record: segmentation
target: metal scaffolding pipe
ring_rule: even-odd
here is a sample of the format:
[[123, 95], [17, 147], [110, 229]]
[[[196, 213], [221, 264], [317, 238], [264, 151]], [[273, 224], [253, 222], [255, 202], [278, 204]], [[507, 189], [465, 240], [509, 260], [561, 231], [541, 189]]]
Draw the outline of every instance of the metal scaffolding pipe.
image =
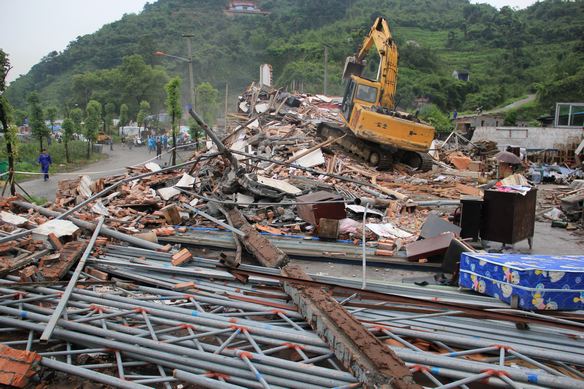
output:
[[391, 347], [401, 359], [407, 362], [418, 364], [443, 367], [460, 371], [472, 372], [477, 374], [488, 370], [492, 370], [496, 366], [496, 370], [504, 372], [513, 380], [531, 384], [536, 383], [540, 385], [554, 388], [577, 389], [582, 388], [582, 381], [563, 376], [556, 376], [531, 370], [525, 371], [511, 367], [495, 365], [480, 362], [441, 356], [430, 353], [420, 352], [413, 351], [398, 347]]
[[[411, 330], [404, 328], [393, 327], [385, 329], [394, 334], [433, 341], [440, 341], [452, 345], [456, 345], [464, 347], [471, 347], [478, 348], [495, 346], [495, 343], [491, 340], [466, 337], [462, 337], [455, 335], [449, 335], [424, 331]], [[528, 356], [535, 358], [550, 359], [584, 366], [584, 356], [579, 356], [564, 352], [555, 351], [538, 347], [519, 345], [513, 345], [514, 350]]]
[[[242, 360], [163, 343], [82, 324], [61, 320], [60, 327], [55, 329], [55, 336], [76, 343], [99, 345], [123, 352], [131, 352], [148, 355], [157, 358], [157, 364], [172, 367], [172, 365], [164, 362], [178, 360], [184, 364], [202, 369], [220, 372], [231, 375], [237, 375], [244, 378], [255, 378], [254, 374], [250, 371]], [[338, 386], [348, 382], [318, 377], [314, 375], [314, 367], [303, 365], [312, 374], [294, 374], [289, 370], [277, 368], [256, 363], [256, 368], [261, 371], [265, 379], [280, 385], [298, 388], [319, 388], [323, 386]], [[0, 317], [0, 322], [9, 325], [14, 325], [31, 330], [38, 331], [44, 327], [43, 325], [6, 317]], [[42, 321], [49, 320], [46, 316], [11, 308], [1, 307], [0, 312], [7, 314], [16, 314], [23, 318]]]
[[[264, 364], [269, 364], [278, 368], [285, 369], [289, 377], [296, 375], [291, 369], [300, 373], [306, 373], [306, 365], [299, 363], [293, 363], [289, 361], [263, 355], [259, 354], [253, 354], [254, 361]], [[310, 367], [311, 373], [316, 374], [332, 379], [346, 381], [355, 379], [350, 374], [317, 367]], [[103, 331], [99, 328], [95, 328], [91, 326], [87, 327], [82, 324], [68, 321], [62, 321], [62, 324], [74, 328], [78, 328], [80, 332], [84, 329], [90, 333], [94, 331]], [[113, 324], [118, 331], [122, 331], [127, 333], [139, 331], [140, 334], [147, 335], [147, 331], [125, 326], [117, 325]], [[27, 305], [27, 307], [35, 311], [45, 312], [49, 311], [45, 309]], [[27, 312], [30, 315], [40, 315], [35, 316], [36, 320], [42, 320], [45, 316], [38, 314]], [[237, 356], [237, 351], [231, 350], [224, 350], [232, 356]], [[183, 323], [165, 323], [163, 324], [179, 325]], [[303, 381], [302, 376], [298, 376], [297, 379]], [[115, 333], [114, 337], [118, 335], [121, 336], [124, 334]], [[215, 346], [211, 346], [212, 351], [216, 350]], [[328, 349], [323, 348], [324, 353], [328, 352]], [[184, 346], [190, 347], [190, 343]], [[7, 312], [0, 309], [0, 312]], [[155, 321], [154, 316], [151, 320]], [[150, 341], [145, 339], [141, 341]], [[277, 332], [281, 332], [280, 328]], [[255, 335], [255, 331], [251, 332]], [[123, 335], [126, 336], [133, 336], [131, 335]], [[168, 346], [174, 347], [169, 344]]]
[[40, 338], [41, 341], [48, 341], [50, 338], [55, 327], [65, 308], [83, 268], [87, 259], [89, 256], [102, 229], [105, 218], [101, 216], [98, 221], [96, 228], [81, 258], [80, 258], [75, 270], [64, 292], [59, 301], [59, 303], [55, 309]]
[[43, 357], [41, 361], [41, 365], [58, 371], [88, 379], [108, 385], [124, 389], [152, 389], [150, 387], [104, 374], [83, 368], [82, 367], [65, 363], [49, 358]]
[[197, 375], [180, 370], [176, 369], [173, 372], [173, 376], [178, 379], [185, 382], [191, 383], [204, 388], [215, 389], [245, 389], [245, 387], [240, 386], [227, 383], [216, 380], [211, 379], [207, 377], [201, 375]]

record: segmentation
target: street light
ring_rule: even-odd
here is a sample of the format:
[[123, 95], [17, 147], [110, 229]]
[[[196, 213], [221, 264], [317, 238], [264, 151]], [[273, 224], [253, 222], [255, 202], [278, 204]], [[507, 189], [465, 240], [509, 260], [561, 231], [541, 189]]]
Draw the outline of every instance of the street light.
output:
[[193, 35], [182, 35], [188, 38], [189, 58], [186, 58], [169, 54], [162, 51], [155, 51], [153, 55], [167, 57], [182, 61], [188, 63], [189, 76], [190, 86], [190, 101], [194, 111], [195, 110], [194, 97], [194, 81], [193, 77], [192, 58], [191, 42], [190, 38]]

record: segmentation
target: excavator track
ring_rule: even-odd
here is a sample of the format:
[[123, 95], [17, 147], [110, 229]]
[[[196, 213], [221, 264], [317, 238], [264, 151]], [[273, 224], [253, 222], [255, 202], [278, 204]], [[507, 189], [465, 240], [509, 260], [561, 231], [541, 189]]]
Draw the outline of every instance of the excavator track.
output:
[[339, 127], [331, 123], [319, 123], [317, 130], [317, 135], [325, 139], [344, 137], [337, 142], [346, 151], [362, 159], [381, 170], [391, 170], [394, 162], [402, 162], [419, 171], [429, 171], [432, 167], [432, 160], [430, 156], [425, 153], [419, 153], [410, 151], [400, 150], [393, 152], [378, 145], [358, 138], [346, 127]]
[[428, 153], [424, 153], [409, 151], [407, 151], [402, 158], [401, 161], [402, 162], [418, 171], [423, 172], [429, 171], [432, 169], [433, 163], [432, 157]]

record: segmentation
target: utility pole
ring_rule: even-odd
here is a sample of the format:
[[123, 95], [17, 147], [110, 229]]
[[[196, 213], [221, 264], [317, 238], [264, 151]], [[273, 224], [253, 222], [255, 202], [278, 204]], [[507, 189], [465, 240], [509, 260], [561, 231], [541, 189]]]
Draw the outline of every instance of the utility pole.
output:
[[324, 49], [324, 76], [323, 89], [323, 93], [326, 97], [327, 93], [327, 89], [328, 73], [327, 64], [328, 66], [328, 48], [325, 44]]
[[186, 38], [187, 38], [188, 52], [189, 77], [190, 87], [190, 101], [194, 112], [195, 111], [196, 111], [195, 107], [194, 90], [193, 66], [192, 64], [193, 60], [192, 53], [192, 37], [195, 35], [189, 34], [183, 34], [182, 36]]

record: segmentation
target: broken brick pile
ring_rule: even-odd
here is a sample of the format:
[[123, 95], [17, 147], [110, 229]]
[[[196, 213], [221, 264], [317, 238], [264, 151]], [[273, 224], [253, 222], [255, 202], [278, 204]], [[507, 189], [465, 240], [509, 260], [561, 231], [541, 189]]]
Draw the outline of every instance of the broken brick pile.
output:
[[26, 387], [33, 377], [36, 376], [39, 369], [39, 363], [41, 359], [41, 356], [34, 352], [15, 349], [4, 345], [0, 344], [0, 384], [9, 386], [10, 387], [22, 388]]

